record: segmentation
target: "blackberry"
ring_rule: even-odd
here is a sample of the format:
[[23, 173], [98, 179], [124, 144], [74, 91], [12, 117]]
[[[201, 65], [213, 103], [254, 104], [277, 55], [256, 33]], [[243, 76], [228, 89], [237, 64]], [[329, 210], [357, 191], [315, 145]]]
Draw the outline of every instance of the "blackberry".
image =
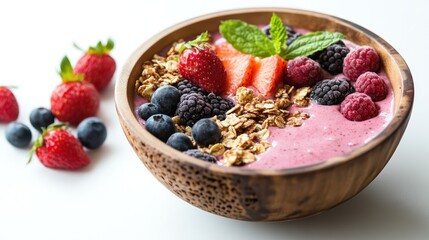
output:
[[[301, 34], [296, 32], [290, 27], [286, 25], [285, 26], [287, 33], [288, 36], [286, 44], [287, 46], [291, 44], [294, 41], [300, 36], [303, 34]], [[271, 39], [271, 29], [269, 25], [267, 27], [263, 28], [263, 32], [266, 34], [269, 39]]]
[[318, 61], [323, 69], [332, 74], [335, 75], [339, 73], [342, 73], [343, 69], [343, 65], [344, 59], [346, 56], [350, 51], [346, 46], [337, 43], [329, 46], [324, 50], [321, 52], [318, 58]]
[[309, 97], [317, 103], [323, 105], [335, 105], [341, 103], [347, 95], [354, 92], [355, 90], [351, 83], [345, 79], [329, 79], [318, 82], [313, 88], [313, 90]]
[[301, 34], [296, 32], [291, 28], [289, 26], [285, 26], [287, 31], [288, 36], [287, 40], [286, 45], [288, 45], [288, 46], [299, 37], [303, 34]]
[[207, 97], [198, 93], [188, 93], [190, 94], [185, 94], [181, 96], [180, 101], [177, 107], [176, 113], [180, 118], [180, 125], [193, 126], [199, 119], [211, 117], [212, 109], [211, 104], [207, 102]]
[[224, 120], [226, 116], [226, 112], [234, 106], [234, 105], [231, 101], [224, 99], [220, 96], [217, 95], [213, 93], [211, 93], [207, 95], [207, 99], [210, 104], [211, 104], [212, 108], [211, 116], [218, 116], [216, 117], [220, 120]]
[[181, 95], [186, 94], [193, 93], [197, 93], [203, 95], [207, 95], [207, 92], [203, 89], [202, 88], [197, 86], [188, 80], [187, 81], [186, 79], [179, 82], [174, 85], [179, 91]]
[[216, 163], [217, 159], [214, 156], [207, 153], [202, 152], [196, 149], [192, 149], [184, 152], [186, 154], [192, 157], [194, 157], [207, 162]]

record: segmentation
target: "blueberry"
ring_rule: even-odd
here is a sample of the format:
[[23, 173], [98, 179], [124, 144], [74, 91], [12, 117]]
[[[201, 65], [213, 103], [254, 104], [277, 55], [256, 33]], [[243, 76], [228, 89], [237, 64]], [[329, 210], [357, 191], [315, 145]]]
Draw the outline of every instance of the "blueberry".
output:
[[161, 113], [159, 109], [156, 104], [150, 103], [144, 103], [137, 109], [137, 113], [139, 117], [146, 121], [149, 117], [155, 114], [159, 114]]
[[42, 128], [46, 128], [55, 121], [55, 118], [52, 112], [48, 109], [43, 107], [40, 107], [33, 110], [32, 111], [30, 115], [30, 122], [33, 127], [39, 132], [42, 133]]
[[88, 148], [89, 149], [96, 149], [100, 147], [104, 142], [107, 136], [107, 130], [105, 124], [98, 118], [94, 117], [90, 117], [85, 119], [78, 125], [77, 130], [77, 135], [78, 139], [84, 147]]
[[165, 114], [171, 116], [175, 113], [178, 104], [180, 100], [181, 95], [179, 90], [173, 86], [167, 85], [157, 89], [153, 94], [151, 100], [151, 102], [157, 106], [162, 114]]
[[180, 151], [184, 151], [195, 148], [194, 147], [193, 144], [191, 140], [186, 134], [179, 132], [172, 134], [168, 139], [166, 143], [170, 146]]
[[210, 154], [202, 152], [196, 149], [191, 149], [184, 152], [184, 153], [188, 155], [199, 159], [207, 162], [216, 163], [217, 161], [216, 157]]
[[168, 116], [164, 114], [156, 114], [152, 116], [146, 121], [145, 126], [146, 130], [165, 143], [171, 135], [176, 132], [176, 128], [174, 123], [172, 119]]
[[21, 123], [17, 122], [15, 122], [8, 124], [8, 125], [5, 132], [7, 141], [12, 145], [18, 148], [23, 148], [29, 145], [32, 139], [32, 134], [30, 128], [25, 125]]
[[221, 133], [217, 124], [213, 121], [207, 118], [198, 121], [192, 128], [192, 135], [197, 144], [203, 147], [206, 147], [210, 145], [210, 144], [214, 144], [219, 142], [221, 137]]

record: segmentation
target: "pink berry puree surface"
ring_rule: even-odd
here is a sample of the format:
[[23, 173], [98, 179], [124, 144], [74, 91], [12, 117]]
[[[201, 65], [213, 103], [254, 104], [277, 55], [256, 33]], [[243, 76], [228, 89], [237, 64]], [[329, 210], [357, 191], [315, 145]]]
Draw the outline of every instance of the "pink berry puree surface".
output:
[[315, 164], [325, 161], [333, 157], [340, 156], [362, 146], [372, 139], [382, 131], [392, 118], [393, 108], [393, 92], [387, 79], [384, 74], [380, 74], [385, 80], [389, 87], [387, 98], [376, 103], [379, 108], [379, 114], [375, 117], [362, 122], [348, 121], [339, 111], [339, 105], [329, 106], [319, 105], [312, 102], [308, 107], [297, 109], [310, 114], [310, 118], [304, 121], [302, 126], [298, 127], [287, 127], [283, 129], [270, 127], [271, 134], [268, 140], [272, 143], [272, 147], [265, 152], [257, 156], [257, 161], [246, 166], [250, 168], [292, 168]]
[[[355, 149], [364, 145], [379, 134], [388, 124], [391, 120], [393, 115], [393, 104], [394, 100], [393, 91], [389, 80], [384, 71], [382, 70], [378, 73], [388, 85], [388, 92], [387, 97], [383, 100], [375, 103], [379, 109], [379, 113], [376, 117], [360, 122], [347, 120], [339, 111], [339, 105], [328, 106], [324, 105], [319, 105], [311, 101], [308, 107], [299, 108], [291, 106], [290, 111], [292, 113], [299, 111], [310, 114], [310, 118], [304, 120], [302, 126], [298, 127], [287, 126], [283, 129], [275, 127], [269, 127], [271, 133], [268, 140], [272, 145], [267, 151], [256, 156], [257, 160], [241, 167], [256, 169], [280, 169], [301, 167], [315, 164], [323, 162], [331, 158], [343, 155]], [[134, 102], [135, 110], [142, 104], [148, 101], [135, 94]], [[345, 78], [342, 74], [332, 76], [324, 72], [324, 79]], [[343, 40], [347, 47], [351, 50], [358, 46], [348, 40]], [[218, 43], [224, 41], [219, 34], [213, 34], [214, 43]], [[304, 33], [308, 31], [299, 28], [297, 32]], [[136, 116], [143, 127], [145, 122]], [[222, 158], [217, 162], [222, 166]]]

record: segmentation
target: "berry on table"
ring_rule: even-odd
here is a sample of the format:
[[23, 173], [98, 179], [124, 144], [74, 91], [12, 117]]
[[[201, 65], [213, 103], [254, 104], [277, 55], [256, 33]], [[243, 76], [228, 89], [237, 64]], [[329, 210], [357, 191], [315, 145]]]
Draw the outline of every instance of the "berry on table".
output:
[[17, 122], [12, 122], [14, 123], [9, 123], [5, 131], [7, 141], [12, 145], [18, 148], [22, 148], [27, 147], [30, 143], [32, 139], [32, 135], [31, 131], [25, 124]]
[[217, 124], [213, 121], [207, 118], [199, 120], [197, 123], [196, 122], [192, 128], [192, 136], [196, 142], [199, 146], [206, 147], [210, 145], [210, 144], [214, 144], [219, 142], [221, 137], [221, 133], [219, 128]]
[[203, 118], [211, 117], [212, 109], [213, 111], [212, 105], [207, 101], [207, 97], [197, 93], [191, 93], [189, 94], [185, 94], [181, 96], [180, 101], [177, 107], [176, 115], [180, 116], [180, 124], [186, 126], [192, 126], [199, 120]]
[[287, 65], [285, 83], [296, 87], [313, 86], [316, 82], [320, 81], [322, 77], [322, 73], [320, 65], [315, 61], [307, 57], [303, 56], [302, 57], [298, 57], [289, 61]]
[[96, 115], [100, 105], [100, 98], [97, 90], [92, 83], [82, 82], [83, 75], [75, 75], [73, 72], [73, 68], [68, 58], [64, 57], [61, 63], [61, 70], [60, 75], [62, 79], [62, 83], [55, 88], [51, 96], [50, 102], [51, 104], [51, 111], [58, 120], [62, 122], [67, 122], [73, 125], [77, 125], [84, 119]]
[[168, 145], [180, 151], [184, 151], [195, 148], [190, 138], [185, 134], [180, 132], [176, 132], [169, 137], [166, 143]]
[[42, 133], [42, 128], [47, 128], [47, 127], [55, 122], [55, 117], [52, 112], [48, 109], [43, 107], [39, 107], [31, 111], [29, 119], [31, 124], [38, 132]]
[[146, 130], [159, 139], [164, 142], [166, 142], [170, 136], [176, 132], [176, 127], [172, 119], [168, 116], [164, 114], [156, 114], [152, 116], [146, 121], [145, 126]]
[[374, 48], [367, 46], [361, 46], [351, 51], [345, 58], [343, 65], [343, 71], [344, 75], [352, 81], [356, 81], [359, 76], [365, 72], [375, 72], [379, 70], [380, 64], [380, 59], [378, 54]]
[[38, 139], [35, 142], [31, 151], [29, 162], [30, 162], [33, 154], [35, 152], [41, 163], [47, 167], [56, 169], [75, 170], [80, 169], [86, 166], [90, 163], [90, 160], [79, 140], [74, 137], [71, 133], [66, 130], [66, 126], [62, 124], [54, 124], [45, 129]]
[[151, 103], [157, 106], [159, 110], [162, 114], [165, 114], [171, 116], [175, 113], [177, 106], [180, 100], [180, 91], [176, 88], [170, 85], [166, 85], [159, 88], [154, 92], [151, 99]]
[[354, 92], [355, 90], [351, 83], [345, 79], [326, 79], [328, 80], [323, 80], [319, 82], [314, 86], [312, 91], [310, 95], [310, 98], [320, 105], [335, 105], [341, 103], [347, 95]]
[[192, 157], [208, 162], [212, 163], [216, 163], [217, 159], [213, 155], [199, 151], [198, 149], [193, 149], [183, 152], [186, 154]]
[[350, 51], [344, 44], [340, 44], [336, 43], [329, 46], [324, 50], [320, 53], [318, 60], [322, 68], [331, 74], [335, 75], [343, 72], [343, 65], [344, 59]]
[[381, 77], [377, 74], [373, 72], [366, 72], [359, 76], [355, 84], [356, 91], [359, 92], [364, 93], [371, 97], [372, 101], [379, 101], [385, 99], [387, 95], [387, 86], [385, 82], [382, 77]]
[[185, 43], [180, 51], [177, 68], [179, 72], [182, 76], [203, 89], [208, 92], [212, 92], [219, 94], [225, 92], [226, 82], [226, 72], [222, 62], [208, 42], [209, 39], [207, 31], [192, 41]]
[[160, 114], [161, 112], [157, 106], [158, 105], [156, 105], [152, 103], [143, 103], [137, 110], [137, 114], [141, 119], [146, 120], [151, 116], [155, 114]]
[[343, 101], [340, 106], [340, 111], [345, 118], [352, 121], [363, 121], [374, 117], [378, 115], [378, 108], [376, 104], [372, 100], [369, 96], [363, 93], [356, 92], [349, 95]]
[[8, 88], [3, 86], [0, 86], [0, 122], [7, 122], [5, 123], [11, 122], [17, 120], [19, 113], [19, 106], [16, 98], [12, 91]]
[[114, 46], [114, 42], [109, 38], [105, 45], [99, 41], [96, 46], [90, 47], [78, 61], [75, 66], [74, 71], [75, 75], [83, 74], [84, 78], [83, 80], [91, 83], [95, 86], [98, 91], [100, 91], [107, 87], [113, 77], [114, 73], [116, 69], [116, 64], [114, 59], [110, 56], [110, 52]]
[[99, 118], [93, 117], [92, 117], [84, 119], [78, 126], [77, 129], [77, 135], [78, 139], [84, 147], [88, 148], [89, 149], [97, 149], [103, 144], [107, 137], [107, 130], [105, 125]]

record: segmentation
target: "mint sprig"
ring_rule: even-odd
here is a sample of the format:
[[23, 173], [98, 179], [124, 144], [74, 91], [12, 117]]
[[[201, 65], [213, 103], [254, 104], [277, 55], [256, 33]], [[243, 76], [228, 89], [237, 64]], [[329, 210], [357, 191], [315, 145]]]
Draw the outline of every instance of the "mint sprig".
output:
[[282, 55], [283, 58], [288, 59], [292, 59], [299, 56], [308, 56], [318, 51], [320, 51], [326, 48], [332, 44], [337, 42], [346, 37], [342, 34], [337, 32], [325, 32], [320, 31], [318, 32], [313, 32], [300, 36], [287, 47], [285, 54]]
[[324, 49], [330, 45], [346, 37], [342, 34], [337, 32], [329, 32], [323, 31], [309, 33], [299, 37], [288, 47], [286, 46], [287, 36], [287, 32], [280, 17], [273, 13], [270, 23], [271, 41], [259, 27], [239, 20], [227, 20], [220, 23], [219, 30], [220, 32], [227, 41], [236, 49], [244, 53], [254, 55], [252, 56], [263, 58], [275, 55], [279, 55], [285, 59], [289, 60], [299, 56], [308, 56], [316, 52]]
[[277, 54], [276, 49], [273, 43], [257, 26], [249, 24], [239, 20], [229, 20], [223, 21], [220, 25], [219, 30], [225, 39], [230, 43], [238, 50], [242, 52], [247, 54], [251, 54], [257, 57], [264, 58], [273, 55]]
[[288, 35], [287, 36], [287, 31], [280, 17], [279, 17], [275, 14], [273, 14], [273, 15], [270, 22], [270, 28], [271, 38], [273, 43], [276, 50], [276, 54], [283, 54], [285, 50], [286, 43]]

